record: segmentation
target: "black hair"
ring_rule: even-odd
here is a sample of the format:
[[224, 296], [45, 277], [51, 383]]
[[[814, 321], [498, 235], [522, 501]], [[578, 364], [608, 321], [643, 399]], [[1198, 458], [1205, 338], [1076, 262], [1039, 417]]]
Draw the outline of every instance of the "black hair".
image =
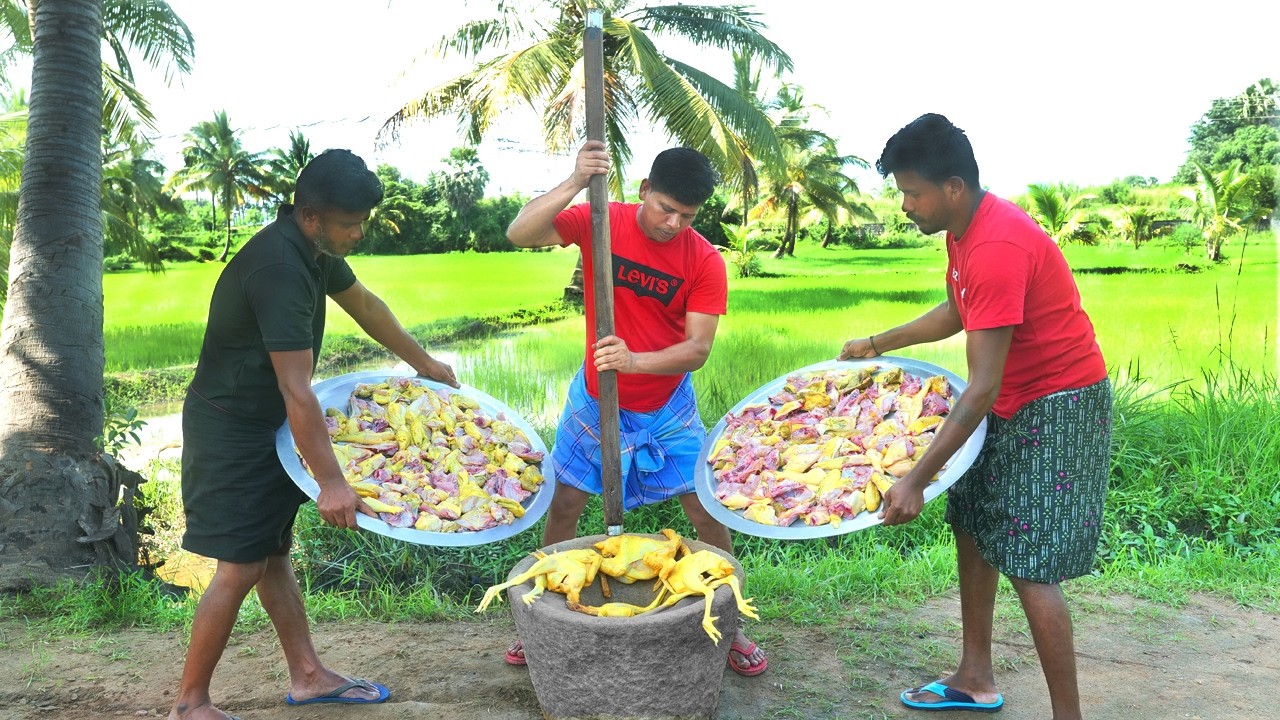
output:
[[370, 210], [380, 203], [384, 195], [382, 183], [359, 156], [345, 149], [329, 149], [314, 158], [302, 169], [297, 179], [294, 197], [294, 206], [301, 207], [307, 206], [320, 210], [336, 208], [348, 212], [362, 212]]
[[664, 150], [655, 157], [648, 178], [651, 188], [655, 191], [668, 195], [679, 203], [690, 206], [700, 206], [712, 195], [720, 179], [719, 175], [706, 156], [696, 150], [686, 147], [677, 147]]
[[951, 177], [960, 177], [971, 189], [980, 190], [979, 173], [971, 144], [965, 133], [940, 114], [928, 113], [919, 117], [901, 129], [890, 138], [875, 166], [883, 178], [894, 172], [911, 171], [939, 186]]

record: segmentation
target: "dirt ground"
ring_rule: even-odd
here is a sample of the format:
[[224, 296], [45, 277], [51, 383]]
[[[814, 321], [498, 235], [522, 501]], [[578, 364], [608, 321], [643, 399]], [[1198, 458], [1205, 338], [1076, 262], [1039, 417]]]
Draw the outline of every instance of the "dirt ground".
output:
[[[1137, 720], [1276, 718], [1273, 690], [1280, 682], [1280, 617], [1203, 596], [1176, 610], [1127, 597], [1072, 597], [1083, 703], [1088, 718]], [[514, 628], [505, 608], [476, 621], [389, 625], [363, 622], [321, 624], [313, 629], [322, 655], [333, 668], [378, 680], [393, 689], [386, 705], [289, 707], [282, 701], [287, 688], [284, 660], [271, 629], [238, 632], [222, 661], [213, 688], [216, 703], [247, 720], [298, 720], [314, 718], [534, 720], [543, 716], [526, 670], [505, 666], [501, 657]], [[753, 623], [748, 629], [770, 656], [770, 670], [756, 679], [725, 673], [717, 717], [724, 720], [764, 718], [919, 718], [898, 703], [898, 690], [947, 673], [956, 661], [959, 631], [957, 598], [945, 596], [914, 610], [844, 627], [800, 627], [784, 621]], [[58, 638], [31, 631], [21, 620], [0, 621], [0, 718], [7, 720], [83, 719], [164, 716], [172, 703], [184, 655], [185, 633], [134, 630]], [[997, 613], [995, 650], [998, 682], [1007, 702], [1000, 716], [1009, 720], [1042, 720], [1050, 717], [1043, 679], [1017, 602], [1002, 598]], [[972, 713], [936, 712], [934, 717], [973, 717]], [[660, 692], [661, 682], [637, 692]]]

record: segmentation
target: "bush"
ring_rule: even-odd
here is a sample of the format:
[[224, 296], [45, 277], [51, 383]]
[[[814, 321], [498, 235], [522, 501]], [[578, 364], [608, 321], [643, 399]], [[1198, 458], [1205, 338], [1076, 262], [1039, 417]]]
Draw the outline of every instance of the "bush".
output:
[[117, 272], [132, 269], [135, 261], [126, 253], [119, 254], [104, 258], [103, 265], [104, 271], [111, 272]]
[[1124, 181], [1120, 180], [1116, 180], [1111, 183], [1098, 189], [1096, 194], [1101, 201], [1105, 203], [1119, 205], [1125, 205], [1132, 204], [1135, 198], [1135, 194], [1132, 186]]
[[721, 223], [726, 223], [731, 226], [737, 226], [741, 224], [741, 215], [737, 210], [726, 215], [727, 200], [718, 188], [715, 193], [702, 205], [691, 226], [706, 238], [712, 245], [728, 247], [731, 241], [726, 237]]
[[763, 267], [757, 252], [759, 234], [758, 230], [759, 222], [754, 221], [744, 226], [737, 226], [721, 223], [722, 234], [725, 238], [725, 243], [721, 248], [728, 258], [730, 263], [737, 269], [738, 277], [746, 278], [762, 275]]
[[179, 400], [183, 397], [194, 373], [194, 366], [175, 367], [134, 372], [108, 374], [104, 376], [104, 398], [108, 408], [144, 407], [152, 403]]
[[1176, 226], [1169, 235], [1171, 244], [1181, 247], [1188, 253], [1200, 247], [1204, 240], [1200, 228], [1190, 223], [1185, 223]]
[[1096, 245], [1113, 240], [1117, 235], [1117, 230], [1111, 218], [1093, 209], [1089, 209], [1080, 225], [1070, 236], [1067, 241], [1089, 245]]
[[207, 259], [212, 260], [215, 256], [212, 250], [208, 248], [198, 248], [194, 251], [187, 247], [179, 245], [165, 245], [158, 248], [158, 254], [161, 260], [171, 262], [186, 262], [193, 261], [207, 253]]
[[483, 199], [476, 205], [474, 218], [471, 225], [472, 239], [472, 248], [478, 252], [506, 252], [517, 250], [506, 237], [506, 229], [515, 218], [528, 200], [524, 195], [516, 194], [489, 199]]

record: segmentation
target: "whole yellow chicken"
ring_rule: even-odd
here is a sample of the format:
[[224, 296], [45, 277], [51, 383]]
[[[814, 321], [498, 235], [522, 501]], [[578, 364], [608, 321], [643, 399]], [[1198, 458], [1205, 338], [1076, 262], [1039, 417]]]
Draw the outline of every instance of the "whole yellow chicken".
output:
[[719, 618], [711, 615], [715, 588], [728, 584], [733, 592], [740, 612], [750, 618], [759, 619], [749, 599], [743, 598], [733, 564], [718, 554], [709, 550], [703, 550], [683, 556], [679, 561], [665, 557], [658, 568], [658, 576], [665, 592], [669, 593], [661, 607], [669, 607], [686, 597], [697, 594], [704, 597], [704, 618], [701, 625], [713, 642], [719, 642], [721, 634], [713, 622]]
[[662, 599], [662, 593], [655, 593], [654, 600], [646, 608], [627, 603], [614, 602], [606, 603], [600, 606], [587, 606], [571, 600], [566, 601], [567, 606], [572, 610], [586, 614], [602, 617], [622, 618], [633, 617], [654, 610]]
[[578, 603], [581, 590], [593, 582], [603, 558], [592, 547], [548, 554], [538, 551], [533, 554], [539, 558], [527, 571], [508, 581], [491, 587], [487, 590], [475, 612], [482, 612], [501, 591], [534, 579], [534, 589], [522, 597], [527, 606], [536, 601], [547, 588], [565, 595], [571, 603]]
[[683, 547], [683, 540], [673, 529], [662, 529], [662, 533], [667, 540], [633, 535], [616, 535], [594, 544], [604, 558], [600, 568], [600, 572], [625, 584], [633, 583], [638, 580], [647, 580], [656, 578], [663, 559], [668, 558], [674, 559], [678, 551]]

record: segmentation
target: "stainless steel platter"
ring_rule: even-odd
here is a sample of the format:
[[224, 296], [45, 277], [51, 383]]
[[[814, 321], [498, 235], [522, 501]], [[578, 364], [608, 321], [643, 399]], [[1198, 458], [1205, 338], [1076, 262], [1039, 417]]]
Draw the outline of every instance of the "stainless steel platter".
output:
[[[417, 544], [454, 547], [479, 545], [505, 540], [533, 526], [549, 509], [555, 483], [545, 444], [530, 424], [504, 403], [475, 388], [465, 385], [456, 390], [436, 381], [395, 370], [377, 370], [348, 373], [316, 383], [313, 387], [322, 409], [337, 407], [346, 412], [350, 395], [357, 385], [383, 382], [390, 378], [407, 377], [434, 390], [447, 389], [452, 392], [460, 392], [476, 400], [484, 411], [493, 416], [501, 413], [526, 434], [533, 449], [544, 453], [544, 460], [538, 465], [545, 478], [543, 484], [522, 503], [526, 513], [511, 524], [478, 531], [447, 533], [422, 531], [412, 528], [395, 528], [379, 519], [358, 513], [357, 524], [363, 529], [400, 540]], [[319, 496], [319, 486], [303, 467], [296, 452], [290, 427], [287, 421], [276, 433], [276, 446], [278, 457], [294, 483], [314, 500]]]
[[[723, 416], [712, 430], [700, 453], [695, 474], [695, 488], [700, 501], [712, 516], [731, 529], [751, 535], [779, 539], [811, 539], [840, 535], [880, 524], [881, 520], [874, 513], [865, 511], [840, 523], [839, 527], [829, 524], [811, 526], [798, 522], [788, 526], [765, 525], [743, 517], [743, 510], [733, 510], [721, 504], [714, 494], [717, 484], [707, 460], [708, 455], [725, 431], [726, 422]], [[883, 356], [869, 360], [845, 361], [828, 360], [788, 372], [764, 385], [746, 397], [725, 415], [732, 415], [753, 404], [769, 404], [768, 398], [781, 390], [788, 377], [796, 374], [848, 368], [853, 369], [874, 365], [884, 368], [898, 367], [908, 373], [925, 378], [936, 375], [944, 375], [951, 384], [954, 399], [958, 399], [966, 386], [965, 381], [952, 372], [924, 361], [894, 356]], [[936, 480], [926, 487], [923, 499], [927, 502], [940, 495], [958, 480], [977, 458], [985, 438], [987, 423], [984, 419], [963, 446], [954, 454]]]

